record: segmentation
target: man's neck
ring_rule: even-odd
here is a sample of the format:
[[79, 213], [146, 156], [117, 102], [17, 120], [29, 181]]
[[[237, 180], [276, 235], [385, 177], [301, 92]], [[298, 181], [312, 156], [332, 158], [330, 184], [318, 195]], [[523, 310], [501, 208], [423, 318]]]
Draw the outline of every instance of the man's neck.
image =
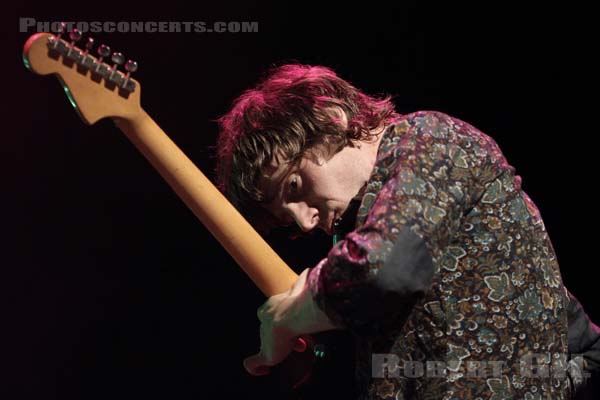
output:
[[373, 167], [374, 168], [377, 158], [379, 148], [380, 144], [385, 132], [391, 125], [391, 123], [383, 123], [380, 127], [376, 128], [371, 131], [371, 135], [369, 141], [361, 141], [360, 145], [365, 152], [371, 166], [371, 171]]

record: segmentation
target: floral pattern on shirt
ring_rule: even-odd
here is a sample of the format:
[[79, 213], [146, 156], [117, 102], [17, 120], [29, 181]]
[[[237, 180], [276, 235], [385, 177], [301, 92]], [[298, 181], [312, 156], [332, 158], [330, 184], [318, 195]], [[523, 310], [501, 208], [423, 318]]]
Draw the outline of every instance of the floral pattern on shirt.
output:
[[[332, 320], [356, 332], [358, 347], [357, 377], [364, 397], [379, 399], [468, 399], [569, 398], [571, 392], [568, 381], [560, 371], [567, 353], [567, 292], [563, 285], [555, 253], [537, 208], [521, 188], [521, 181], [492, 139], [467, 123], [438, 112], [421, 111], [401, 117], [382, 137], [376, 164], [358, 212], [356, 229], [335, 245], [327, 257], [315, 270], [310, 282], [316, 301]], [[401, 232], [407, 228], [424, 240], [433, 262], [434, 272], [427, 291], [408, 307], [399, 296], [377, 296], [373, 287]], [[373, 377], [372, 358], [377, 353], [397, 356], [398, 374], [381, 378]], [[558, 372], [542, 378], [527, 362], [546, 368], [555, 367]], [[436, 361], [445, 366], [442, 376], [428, 374]], [[398, 303], [387, 304], [385, 298]]]

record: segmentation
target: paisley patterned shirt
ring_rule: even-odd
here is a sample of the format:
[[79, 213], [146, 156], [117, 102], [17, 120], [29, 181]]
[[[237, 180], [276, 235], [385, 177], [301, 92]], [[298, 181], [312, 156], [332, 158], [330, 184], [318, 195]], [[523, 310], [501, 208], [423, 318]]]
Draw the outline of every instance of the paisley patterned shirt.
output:
[[422, 111], [403, 116], [385, 132], [380, 145], [375, 167], [366, 188], [357, 217], [356, 229], [335, 245], [327, 257], [310, 272], [309, 283], [316, 302], [333, 321], [355, 332], [358, 345], [357, 377], [362, 398], [378, 399], [563, 399], [571, 397], [571, 387], [565, 372], [568, 351], [567, 320], [568, 293], [563, 285], [555, 253], [537, 208], [521, 188], [521, 181], [493, 140], [469, 124], [438, 112]]

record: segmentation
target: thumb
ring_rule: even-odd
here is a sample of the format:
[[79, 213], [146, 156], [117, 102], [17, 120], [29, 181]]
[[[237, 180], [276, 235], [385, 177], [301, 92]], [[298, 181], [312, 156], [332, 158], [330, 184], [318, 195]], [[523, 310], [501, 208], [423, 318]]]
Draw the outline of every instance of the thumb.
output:
[[255, 376], [261, 376], [269, 374], [269, 368], [266, 364], [264, 357], [259, 353], [258, 354], [248, 357], [243, 361], [243, 364], [248, 373]]

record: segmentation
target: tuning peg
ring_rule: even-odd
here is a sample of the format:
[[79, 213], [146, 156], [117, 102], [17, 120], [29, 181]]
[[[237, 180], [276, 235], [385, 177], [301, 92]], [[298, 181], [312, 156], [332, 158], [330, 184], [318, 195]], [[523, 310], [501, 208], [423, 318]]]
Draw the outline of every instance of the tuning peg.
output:
[[138, 67], [138, 63], [132, 60], [128, 60], [126, 64], [125, 65], [125, 69], [128, 73], [132, 73], [137, 71]]
[[55, 37], [59, 38], [66, 32], [67, 28], [67, 27], [65, 22], [60, 22], [59, 27], [55, 35]]
[[77, 29], [73, 29], [73, 31], [69, 33], [69, 36], [71, 40], [71, 44], [73, 45], [78, 41], [80, 40], [82, 36], [81, 32]]
[[100, 67], [104, 58], [109, 56], [111, 51], [109, 46], [103, 44], [97, 49], [97, 53], [99, 56], [95, 70], [95, 72], [99, 72]]
[[88, 58], [89, 51], [90, 52], [94, 45], [94, 39], [90, 37], [89, 36], [84, 47], [84, 51], [82, 52], [80, 56], [81, 64], [86, 67], [90, 69], [94, 66], [94, 62], [93, 58], [89, 57]]
[[122, 65], [124, 62], [124, 57], [122, 53], [118, 52], [114, 52], [112, 55], [111, 59], [113, 62], [113, 68], [116, 68], [117, 65]]
[[69, 33], [69, 37], [71, 40], [70, 44], [69, 49], [66, 55], [68, 57], [70, 57], [73, 50], [75, 46], [75, 43], [81, 39], [82, 35], [80, 31], [76, 29], [72, 29], [74, 30]]
[[113, 63], [113, 65], [111, 69], [111, 73], [108, 79], [112, 79], [114, 75], [117, 71], [118, 66], [123, 64], [125, 59], [124, 58], [123, 54], [119, 52], [114, 52], [112, 55], [111, 59]]
[[60, 22], [60, 27], [57, 31], [54, 36], [54, 43], [53, 47], [55, 50], [57, 46], [60, 41], [61, 36], [66, 32], [67, 28], [66, 23], [64, 22]]
[[102, 59], [109, 56], [111, 51], [109, 46], [103, 44], [102, 46], [101, 44], [97, 51], [98, 55], [100, 56], [99, 61], [100, 61], [104, 60]]
[[128, 72], [125, 76], [124, 83], [123, 81], [122, 87], [125, 88], [128, 84], [131, 73], [134, 73], [138, 68], [138, 63], [132, 60], [128, 60], [125, 64], [124, 68]]
[[89, 37], [86, 43], [85, 47], [88, 52], [92, 49], [95, 42], [93, 38], [91, 37]]
[[85, 45], [85, 50], [83, 54], [83, 57], [85, 57], [93, 47], [94, 43], [94, 39], [91, 37], [89, 37]]

